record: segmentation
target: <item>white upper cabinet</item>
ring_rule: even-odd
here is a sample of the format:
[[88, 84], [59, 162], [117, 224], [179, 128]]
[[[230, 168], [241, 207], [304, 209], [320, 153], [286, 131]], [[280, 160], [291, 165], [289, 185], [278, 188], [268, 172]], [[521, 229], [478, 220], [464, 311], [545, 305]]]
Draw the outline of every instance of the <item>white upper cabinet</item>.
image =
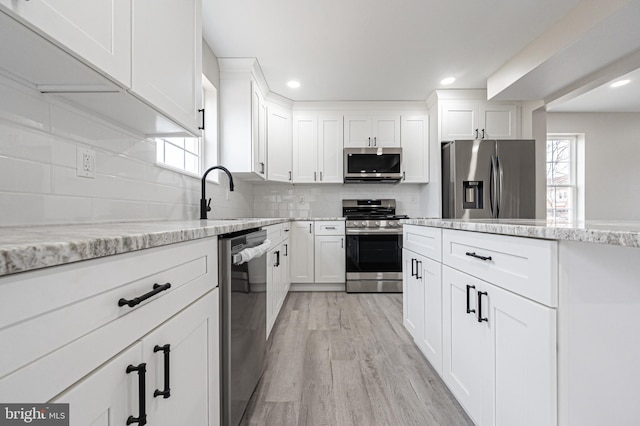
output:
[[249, 179], [266, 179], [268, 170], [267, 161], [267, 107], [262, 90], [257, 81], [261, 76], [259, 68], [255, 59], [220, 58], [219, 62], [221, 71], [219, 93], [220, 105], [220, 162], [233, 173]]
[[445, 100], [441, 102], [442, 107], [441, 130], [441, 140], [472, 139], [516, 139], [518, 135], [518, 106], [511, 104], [499, 104], [475, 100]]
[[[86, 60], [90, 65], [104, 72], [125, 86], [131, 86], [131, 0], [95, 0], [88, 2], [80, 2], [72, 0], [34, 0], [28, 1], [0, 0], [0, 4], [32, 29], [50, 39], [55, 40], [56, 44]], [[47, 67], [56, 65], [48, 63]]]
[[429, 127], [428, 116], [424, 115], [416, 116], [403, 116], [401, 120], [401, 130], [402, 162], [403, 182], [410, 183], [425, 183], [429, 182]]
[[292, 116], [290, 111], [282, 107], [276, 105], [270, 104], [267, 109], [267, 152], [268, 172], [267, 177], [269, 181], [292, 182]]
[[344, 147], [371, 147], [400, 146], [400, 114], [356, 114], [344, 116]]
[[168, 115], [193, 132], [197, 134], [200, 121], [197, 109], [201, 106], [202, 86], [202, 67], [201, 0], [134, 0], [132, 8], [132, 47], [133, 51], [132, 70], [132, 92]]
[[11, 77], [43, 93], [62, 98], [87, 111], [141, 134], [199, 135], [201, 119], [198, 112], [202, 96], [201, 73], [201, 0], [163, 0], [159, 3], [151, 0], [93, 0], [89, 2], [40, 0], [0, 0], [0, 55], [5, 59], [0, 66]]
[[305, 113], [295, 113], [293, 128], [293, 183], [341, 183], [343, 179], [343, 157], [343, 119], [341, 115], [335, 114]]

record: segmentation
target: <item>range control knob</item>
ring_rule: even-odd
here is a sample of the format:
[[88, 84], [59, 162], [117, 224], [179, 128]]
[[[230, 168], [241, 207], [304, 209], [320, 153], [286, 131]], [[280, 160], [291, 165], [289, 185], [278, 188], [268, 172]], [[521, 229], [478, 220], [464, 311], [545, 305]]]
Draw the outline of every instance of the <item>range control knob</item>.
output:
[[375, 226], [379, 226], [378, 227], [380, 226], [380, 221], [375, 221]]

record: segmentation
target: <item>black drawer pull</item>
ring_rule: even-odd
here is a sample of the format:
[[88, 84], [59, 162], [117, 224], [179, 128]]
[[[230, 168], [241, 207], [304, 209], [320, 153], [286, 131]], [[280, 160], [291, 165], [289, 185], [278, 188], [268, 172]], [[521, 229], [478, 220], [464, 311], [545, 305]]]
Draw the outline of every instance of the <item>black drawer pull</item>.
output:
[[150, 298], [161, 292], [171, 288], [171, 284], [167, 283], [163, 285], [156, 284], [153, 285], [153, 290], [143, 295], [129, 300], [122, 298], [118, 301], [118, 306], [122, 307], [122, 306], [126, 305], [130, 307], [133, 307]]
[[465, 254], [468, 256], [472, 257], [477, 258], [484, 261], [488, 261], [492, 260], [492, 257], [490, 256], [484, 256], [478, 255], [474, 252], [466, 252]]
[[488, 293], [486, 292], [482, 292], [478, 291], [477, 293], [478, 297], [478, 316], [477, 318], [478, 322], [488, 322], [488, 317], [483, 318], [482, 313], [482, 295], [488, 295]]
[[145, 393], [145, 385], [146, 363], [142, 363], [137, 366], [129, 365], [126, 370], [126, 374], [136, 371], [138, 372], [139, 404], [139, 417], [135, 417], [131, 415], [128, 418], [126, 424], [129, 425], [134, 423], [138, 423], [140, 425], [146, 425], [147, 421], [146, 418]]
[[466, 312], [467, 314], [476, 312], [475, 309], [470, 309], [470, 289], [475, 289], [475, 286], [473, 285], [466, 285]]
[[162, 351], [164, 354], [164, 390], [161, 391], [157, 389], [154, 392], [154, 397], [163, 396], [164, 399], [170, 398], [170, 344], [166, 344], [162, 346], [156, 345], [154, 348], [154, 353]]

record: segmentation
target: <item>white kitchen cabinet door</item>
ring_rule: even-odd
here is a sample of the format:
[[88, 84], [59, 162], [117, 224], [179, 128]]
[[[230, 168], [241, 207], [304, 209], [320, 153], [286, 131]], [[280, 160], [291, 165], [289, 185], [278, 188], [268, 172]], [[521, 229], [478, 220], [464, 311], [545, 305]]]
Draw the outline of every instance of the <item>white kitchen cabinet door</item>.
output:
[[312, 183], [316, 181], [318, 176], [318, 154], [319, 150], [318, 143], [318, 121], [316, 115], [300, 115], [296, 114], [293, 119], [293, 132], [292, 155], [293, 183]]
[[477, 318], [477, 291], [482, 291], [484, 282], [443, 265], [442, 277], [443, 341], [443, 360], [442, 377], [458, 401], [473, 421], [477, 424], [481, 424], [483, 405], [483, 397], [487, 395], [483, 388], [483, 369], [487, 368], [488, 363], [486, 345], [486, 328], [480, 327]]
[[57, 44], [70, 51], [90, 64], [127, 87], [131, 87], [131, 0], [95, 0], [88, 2], [81, 2], [70, 0], [34, 0], [30, 1], [0, 0], [0, 5], [26, 22], [31, 28]]
[[314, 253], [315, 257], [315, 283], [344, 283], [346, 279], [345, 260], [345, 236], [321, 236], [315, 235]]
[[265, 180], [267, 173], [266, 167], [267, 161], [267, 119], [268, 113], [266, 103], [256, 83], [252, 81], [251, 85], [252, 89], [251, 107], [252, 133], [251, 142], [253, 165], [252, 170]]
[[480, 126], [479, 124], [480, 133], [480, 137], [484, 139], [515, 139], [518, 137], [517, 126], [517, 117], [518, 109], [515, 105], [486, 103], [484, 102], [479, 105]]
[[[145, 395], [139, 395], [138, 385], [139, 377], [137, 372], [126, 373], [129, 366], [138, 366], [142, 359], [142, 347], [141, 343], [136, 343], [72, 387], [50, 402], [57, 403], [68, 403], [70, 407], [69, 425], [76, 426], [126, 425], [129, 416], [139, 417], [139, 397], [145, 398]], [[147, 385], [146, 391], [150, 390]]]
[[267, 175], [267, 180], [271, 181], [288, 182], [292, 182], [292, 123], [291, 112], [281, 107], [274, 105], [267, 106], [267, 162], [268, 166]]
[[460, 139], [475, 139], [479, 137], [479, 112], [478, 101], [464, 101], [457, 100], [453, 101], [441, 101], [441, 141], [448, 141]]
[[291, 282], [296, 283], [314, 283], [314, 230], [312, 221], [293, 221], [291, 224], [291, 236], [290, 247], [291, 251], [290, 258], [290, 274]]
[[420, 275], [416, 270], [419, 262], [423, 257], [415, 253], [405, 249], [403, 252], [403, 315], [405, 326], [414, 339], [417, 345], [422, 333], [422, 327], [424, 323], [424, 308], [423, 304], [424, 298], [424, 288]]
[[420, 333], [416, 339], [417, 344], [434, 369], [440, 374], [442, 374], [442, 306], [442, 267], [440, 263], [421, 256], [420, 262], [420, 271], [421, 283], [423, 288], [422, 295], [423, 325], [419, 327]]
[[382, 115], [374, 116], [372, 120], [373, 130], [373, 147], [397, 147], [401, 146], [400, 135], [401, 135], [400, 126], [400, 116], [393, 114], [391, 115]]
[[396, 147], [400, 146], [400, 115], [390, 114], [383, 114], [375, 115], [361, 114], [363, 115], [344, 116], [344, 147]]
[[423, 116], [403, 116], [401, 120], [401, 143], [403, 152], [402, 159], [403, 183], [429, 183], [429, 137], [428, 116]]
[[372, 125], [372, 118], [369, 116], [360, 115], [356, 116], [344, 116], [344, 147], [371, 147], [373, 142]]
[[154, 106], [196, 134], [200, 133], [198, 128], [201, 122], [198, 110], [202, 102], [202, 52], [201, 19], [202, 13], [201, 0], [134, 0], [132, 7], [132, 93]]
[[547, 425], [557, 425], [557, 389], [556, 310], [530, 300], [492, 285], [488, 285], [482, 298], [482, 312], [487, 321], [478, 324], [490, 332], [485, 335], [488, 339], [486, 346], [488, 363], [482, 369], [486, 375], [483, 390], [482, 425], [494, 425], [499, 426], [520, 425], [524, 426]]
[[344, 178], [343, 175], [343, 139], [344, 135], [343, 126], [343, 117], [340, 115], [323, 115], [321, 114], [318, 119], [318, 166], [319, 174], [318, 178], [321, 183], [342, 183]]
[[[210, 418], [209, 404], [218, 405], [219, 397], [218, 295], [219, 290], [215, 289], [204, 297], [145, 337], [142, 341], [143, 349], [143, 360], [147, 365], [147, 382], [146, 403], [148, 414], [148, 423], [154, 425], [172, 426], [180, 424], [206, 425], [211, 426], [219, 423], [219, 417]], [[167, 355], [163, 349], [168, 344], [169, 383], [165, 374], [165, 363]], [[167, 390], [165, 384], [169, 384], [170, 395], [166, 398], [158, 393]], [[219, 413], [219, 409], [214, 408], [211, 413]], [[214, 376], [210, 381], [209, 374]]]

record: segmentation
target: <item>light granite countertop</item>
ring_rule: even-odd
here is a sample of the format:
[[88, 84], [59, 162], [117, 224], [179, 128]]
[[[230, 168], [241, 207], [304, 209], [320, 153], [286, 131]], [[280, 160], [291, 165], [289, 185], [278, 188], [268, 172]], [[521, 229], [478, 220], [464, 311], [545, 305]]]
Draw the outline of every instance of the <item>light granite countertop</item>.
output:
[[556, 223], [545, 220], [515, 219], [476, 219], [472, 220], [420, 218], [402, 220], [402, 224], [408, 224], [469, 231], [544, 239], [574, 241], [632, 247], [640, 247], [640, 222], [618, 221], [582, 221], [568, 224]]
[[11, 227], [0, 227], [0, 276], [102, 257], [219, 235], [232, 232], [291, 221], [329, 221], [346, 220], [343, 216], [305, 218], [256, 218], [177, 221], [127, 222], [66, 225], [54, 225]]

